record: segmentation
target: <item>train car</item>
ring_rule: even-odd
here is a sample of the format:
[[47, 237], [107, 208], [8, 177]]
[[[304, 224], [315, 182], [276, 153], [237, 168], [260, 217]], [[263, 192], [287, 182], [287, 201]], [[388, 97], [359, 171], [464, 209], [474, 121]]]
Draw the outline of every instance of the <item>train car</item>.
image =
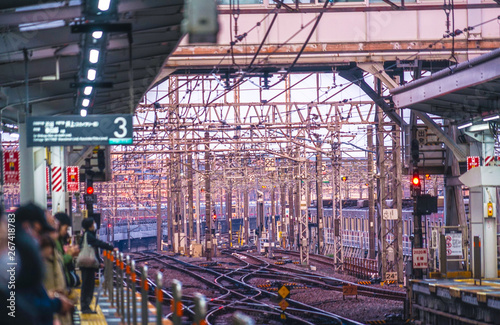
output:
[[[367, 200], [344, 200], [342, 210], [343, 225], [342, 226], [342, 242], [344, 247], [361, 250], [366, 255], [369, 249], [369, 237], [368, 204]], [[413, 200], [403, 200], [402, 218], [403, 252], [404, 256], [411, 256], [411, 238], [413, 230]], [[423, 216], [423, 222], [425, 219], [425, 229], [436, 226], [440, 226], [444, 224], [442, 200], [438, 200], [442, 204], [438, 204], [438, 212], [427, 216]], [[324, 217], [331, 217], [333, 213], [333, 207], [326, 202], [323, 211]], [[317, 211], [316, 206], [311, 206], [308, 210], [311, 220], [315, 223]], [[390, 229], [394, 227], [394, 221], [387, 221], [387, 227]], [[386, 240], [391, 243], [394, 239], [393, 234], [387, 236]], [[387, 201], [388, 207], [392, 207], [392, 201]], [[376, 249], [378, 251], [378, 241], [375, 237]], [[375, 221], [376, 223], [376, 215], [377, 211], [375, 209]], [[375, 229], [379, 226], [375, 223]], [[424, 230], [425, 234], [428, 231]], [[377, 236], [377, 231], [374, 235]]]

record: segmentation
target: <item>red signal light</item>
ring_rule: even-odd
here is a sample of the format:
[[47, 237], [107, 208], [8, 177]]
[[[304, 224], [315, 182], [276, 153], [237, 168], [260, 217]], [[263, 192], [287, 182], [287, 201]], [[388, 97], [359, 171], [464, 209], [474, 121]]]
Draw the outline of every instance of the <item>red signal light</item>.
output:
[[215, 213], [213, 216], [213, 220], [216, 221], [217, 217], [217, 216]]
[[418, 186], [420, 183], [420, 178], [418, 177], [413, 177], [412, 181], [413, 185]]
[[91, 195], [92, 194], [94, 193], [94, 188], [92, 186], [88, 186], [86, 190], [87, 194]]

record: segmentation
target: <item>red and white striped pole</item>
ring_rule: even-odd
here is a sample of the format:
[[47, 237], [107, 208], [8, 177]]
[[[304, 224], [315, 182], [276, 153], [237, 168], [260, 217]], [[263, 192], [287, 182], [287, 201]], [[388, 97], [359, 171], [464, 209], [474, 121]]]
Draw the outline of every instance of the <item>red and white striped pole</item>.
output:
[[64, 178], [65, 178], [63, 173], [65, 169], [64, 166], [64, 152], [63, 147], [55, 146], [51, 148], [51, 176], [52, 204], [52, 214], [65, 211], [65, 193]]

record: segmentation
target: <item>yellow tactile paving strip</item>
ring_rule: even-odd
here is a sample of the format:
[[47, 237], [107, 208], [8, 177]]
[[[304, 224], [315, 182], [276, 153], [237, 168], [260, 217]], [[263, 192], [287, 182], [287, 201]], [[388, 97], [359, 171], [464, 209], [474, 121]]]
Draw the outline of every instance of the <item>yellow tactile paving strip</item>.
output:
[[[107, 325], [107, 322], [103, 314], [99, 305], [94, 310], [98, 313], [96, 314], [82, 314], [81, 312], [80, 299], [80, 291], [82, 291], [78, 288], [79, 289], [74, 289], [74, 293], [77, 300], [76, 308], [80, 318], [81, 322], [82, 325]], [[95, 306], [95, 296], [92, 300], [91, 306]]]
[[[81, 321], [81, 325], [107, 325], [106, 319], [99, 305], [97, 307], [95, 310], [98, 314], [82, 314], [80, 310], [80, 289], [75, 289], [74, 294], [77, 299], [76, 309]], [[150, 318], [154, 315], [156, 315], [156, 307], [152, 303], [148, 301], [148, 309]], [[165, 325], [172, 325], [171, 321], [167, 319], [163, 319], [162, 324]], [[141, 295], [136, 292], [137, 302], [141, 302]], [[92, 309], [95, 304], [95, 297], [94, 297], [91, 304]], [[99, 301], [107, 300], [107, 297], [101, 297]], [[156, 322], [148, 322], [148, 325], [156, 325]], [[119, 318], [119, 317], [116, 313], [114, 317]], [[140, 313], [140, 310], [137, 311]]]

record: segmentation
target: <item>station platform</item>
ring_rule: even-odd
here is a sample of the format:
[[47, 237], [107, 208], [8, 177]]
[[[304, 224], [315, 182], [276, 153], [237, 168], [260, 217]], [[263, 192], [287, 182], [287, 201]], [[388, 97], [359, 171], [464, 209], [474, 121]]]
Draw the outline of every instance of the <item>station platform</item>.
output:
[[[75, 297], [78, 298], [74, 320], [74, 325], [114, 325], [127, 324], [127, 314], [125, 311], [124, 322], [122, 322], [122, 318], [117, 311], [116, 306], [112, 307], [111, 302], [108, 296], [104, 295], [104, 292], [98, 290], [96, 284], [96, 287], [91, 305], [91, 309], [96, 311], [96, 314], [82, 314], [80, 306], [80, 289], [78, 288], [74, 290]], [[156, 307], [148, 301], [148, 325], [156, 325]], [[141, 324], [142, 321], [141, 316], [141, 295], [136, 291], [136, 301], [137, 323]], [[168, 325], [172, 324], [170, 320], [163, 318], [162, 325]], [[132, 320], [132, 309], [130, 312], [130, 317]], [[98, 299], [98, 306], [96, 307], [96, 299]], [[126, 296], [125, 298], [125, 307], [127, 303]], [[114, 297], [116, 297], [116, 292], [114, 292]]]
[[476, 280], [468, 278], [466, 279], [437, 279], [411, 280], [411, 307], [413, 314], [425, 324], [437, 324], [448, 323], [452, 320], [464, 324], [500, 324], [500, 278]]

